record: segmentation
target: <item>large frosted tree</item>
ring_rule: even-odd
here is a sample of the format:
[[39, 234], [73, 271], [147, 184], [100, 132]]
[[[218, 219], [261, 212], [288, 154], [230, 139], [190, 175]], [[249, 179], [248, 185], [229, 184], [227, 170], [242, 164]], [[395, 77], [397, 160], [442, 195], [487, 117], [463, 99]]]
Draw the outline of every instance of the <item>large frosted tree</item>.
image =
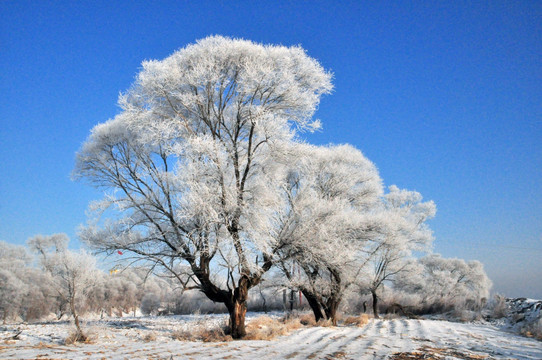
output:
[[300, 47], [266, 46], [247, 41], [214, 36], [203, 39], [176, 52], [162, 61], [145, 61], [134, 85], [118, 100], [123, 111], [113, 119], [96, 126], [78, 154], [75, 175], [109, 191], [103, 200], [93, 204], [93, 209], [105, 211], [108, 221], [91, 221], [81, 232], [82, 238], [94, 248], [109, 252], [119, 249], [126, 250], [143, 260], [165, 268], [185, 284], [193, 284], [211, 300], [224, 303], [230, 314], [232, 336], [239, 339], [245, 335], [244, 321], [248, 291], [259, 283], [264, 273], [270, 269], [281, 245], [272, 234], [277, 230], [272, 216], [282, 201], [280, 192], [286, 181], [286, 172], [281, 165], [292, 155], [287, 144], [294, 141], [296, 130], [312, 130], [319, 127], [319, 122], [312, 119], [322, 94], [329, 93], [332, 88], [330, 75]]
[[416, 260], [411, 265], [412, 271], [408, 274], [401, 274], [396, 284], [396, 288], [419, 296], [419, 305], [427, 311], [447, 311], [454, 308], [459, 309], [479, 310], [486, 302], [489, 296], [492, 283], [485, 273], [483, 264], [475, 260], [471, 261], [455, 258], [444, 258], [437, 254], [430, 254]]
[[375, 221], [373, 211], [377, 206], [383, 190], [381, 181], [376, 168], [360, 151], [349, 145], [322, 147], [304, 145], [297, 147], [299, 156], [296, 162], [291, 164], [288, 186], [284, 188], [285, 207], [278, 215], [277, 224], [280, 224], [277, 235], [282, 246], [279, 252], [281, 256], [279, 266], [288, 281], [289, 286], [301, 290], [313, 311], [316, 320], [327, 319], [336, 324], [336, 313], [346, 288], [356, 280], [363, 265], [358, 253], [364, 249], [368, 240], [372, 238], [378, 225]]

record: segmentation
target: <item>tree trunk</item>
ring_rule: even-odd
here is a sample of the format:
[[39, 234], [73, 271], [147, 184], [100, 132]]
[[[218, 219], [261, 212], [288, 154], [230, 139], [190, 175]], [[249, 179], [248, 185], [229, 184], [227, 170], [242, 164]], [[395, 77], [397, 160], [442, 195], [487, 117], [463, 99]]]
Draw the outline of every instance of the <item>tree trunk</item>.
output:
[[230, 318], [231, 331], [231, 335], [233, 339], [240, 339], [246, 336], [245, 319], [246, 314], [247, 310], [246, 303], [245, 301], [235, 301], [232, 305], [228, 307]]
[[371, 290], [372, 297], [373, 301], [373, 308], [374, 318], [377, 319], [379, 318], [378, 311], [378, 298], [375, 290]]
[[75, 299], [72, 297], [69, 302], [71, 312], [73, 317], [74, 317], [74, 321], [76, 328], [76, 336], [75, 341], [84, 341], [88, 338], [84, 335], [81, 329], [78, 315], [76, 311], [75, 304]]
[[303, 295], [304, 295], [307, 300], [308, 303], [312, 310], [315, 317], [315, 321], [317, 322], [325, 318], [325, 317], [322, 311], [320, 304], [315, 296], [308, 292], [309, 291], [302, 290]]
[[266, 315], [268, 313], [267, 309], [266, 300], [265, 296], [264, 296], [260, 285], [259, 290], [259, 292], [261, 297], [263, 301], [263, 310]]
[[249, 280], [246, 276], [242, 276], [239, 280], [238, 285], [233, 292], [231, 300], [226, 303], [230, 317], [231, 335], [233, 339], [240, 339], [246, 336], [245, 319], [247, 309], [246, 302], [248, 298]]
[[333, 326], [337, 326], [337, 310], [340, 302], [335, 299], [329, 299], [326, 305], [325, 311], [327, 318], [327, 319], [332, 321]]

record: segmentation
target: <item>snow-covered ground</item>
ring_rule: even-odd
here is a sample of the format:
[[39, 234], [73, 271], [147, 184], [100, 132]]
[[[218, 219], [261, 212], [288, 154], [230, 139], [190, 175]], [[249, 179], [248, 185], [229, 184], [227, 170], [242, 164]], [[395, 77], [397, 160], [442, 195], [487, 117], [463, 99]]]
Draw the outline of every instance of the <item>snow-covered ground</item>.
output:
[[[0, 359], [33, 359], [37, 358], [58, 359], [386, 359], [420, 359], [424, 358], [443, 359], [542, 359], [542, 342], [503, 331], [492, 325], [428, 320], [397, 319], [389, 320], [370, 320], [368, 324], [361, 328], [350, 326], [328, 327], [305, 327], [285, 336], [269, 341], [236, 341], [215, 343], [187, 342], [172, 339], [172, 333], [195, 326], [216, 326], [225, 320], [225, 315], [202, 316], [143, 317], [89, 321], [84, 327], [95, 335], [92, 344], [63, 345], [63, 341], [73, 329], [73, 325], [67, 322], [0, 326]], [[19, 331], [22, 331], [18, 340], [8, 340]], [[250, 321], [257, 314], [250, 314], [246, 319]], [[432, 357], [423, 357], [422, 354], [432, 354]]]

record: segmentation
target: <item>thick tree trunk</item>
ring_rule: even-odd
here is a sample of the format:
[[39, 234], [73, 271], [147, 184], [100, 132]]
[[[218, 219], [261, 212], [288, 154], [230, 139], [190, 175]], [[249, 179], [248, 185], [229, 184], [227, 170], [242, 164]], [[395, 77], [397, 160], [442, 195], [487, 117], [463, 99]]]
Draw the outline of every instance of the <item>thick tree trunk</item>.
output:
[[317, 322], [321, 320], [321, 319], [325, 319], [325, 316], [321, 308], [321, 306], [316, 297], [307, 291], [302, 291], [303, 294], [307, 300], [308, 303], [312, 310], [315, 317], [315, 321]]
[[332, 321], [332, 323], [335, 327], [337, 324], [337, 310], [340, 302], [335, 299], [331, 299], [327, 302], [325, 310], [327, 319]]
[[230, 317], [231, 335], [233, 339], [240, 339], [246, 336], [245, 319], [247, 309], [246, 302], [248, 298], [249, 280], [246, 276], [242, 276], [239, 280], [237, 288], [234, 290], [232, 299], [226, 303]]
[[200, 289], [211, 301], [222, 303], [227, 307], [230, 317], [230, 327], [232, 339], [240, 339], [246, 336], [245, 319], [247, 308], [248, 293], [249, 289], [259, 284], [262, 274], [269, 270], [272, 264], [270, 259], [264, 257], [264, 263], [261, 268], [262, 272], [256, 275], [252, 275], [247, 271], [243, 272], [246, 274], [240, 276], [237, 286], [233, 291], [228, 287], [228, 290], [221, 289], [212, 282], [209, 276], [210, 272], [209, 268], [210, 258], [201, 258], [198, 266], [194, 259], [187, 259], [191, 264], [193, 270], [200, 283]]
[[377, 291], [371, 290], [372, 297], [373, 301], [373, 310], [374, 318], [378, 319], [379, 318], [378, 311], [378, 298], [376, 292]]
[[245, 301], [241, 302], [235, 301], [232, 305], [228, 307], [230, 317], [231, 333], [232, 338], [236, 339], [240, 339], [246, 336], [245, 319], [246, 314], [247, 310]]

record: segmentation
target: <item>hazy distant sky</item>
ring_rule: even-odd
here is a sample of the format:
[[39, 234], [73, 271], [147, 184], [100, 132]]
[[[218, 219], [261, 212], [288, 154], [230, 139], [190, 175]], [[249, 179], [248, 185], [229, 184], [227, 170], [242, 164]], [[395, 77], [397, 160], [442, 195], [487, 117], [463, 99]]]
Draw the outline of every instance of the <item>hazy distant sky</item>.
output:
[[421, 192], [425, 199], [437, 202], [438, 214], [430, 223], [435, 235], [434, 250], [446, 256], [482, 260], [495, 285], [494, 290], [509, 296], [542, 297], [542, 1], [351, 1], [112, 1], [45, 1], [1, 0], [0, 5], [0, 176], [0, 240], [22, 245], [30, 235], [65, 232], [76, 241], [77, 225], [86, 222], [85, 209], [91, 200], [100, 198], [100, 194], [85, 184], [70, 181], [74, 155], [94, 125], [114, 116], [120, 109], [115, 105], [119, 93], [130, 86], [144, 59], [163, 59], [175, 50], [204, 37], [215, 34], [248, 39], [258, 42], [300, 46], [334, 74], [335, 93], [324, 97], [316, 116], [323, 121], [324, 131], [304, 137], [314, 144], [350, 143], [361, 149], [378, 167], [386, 184]]

